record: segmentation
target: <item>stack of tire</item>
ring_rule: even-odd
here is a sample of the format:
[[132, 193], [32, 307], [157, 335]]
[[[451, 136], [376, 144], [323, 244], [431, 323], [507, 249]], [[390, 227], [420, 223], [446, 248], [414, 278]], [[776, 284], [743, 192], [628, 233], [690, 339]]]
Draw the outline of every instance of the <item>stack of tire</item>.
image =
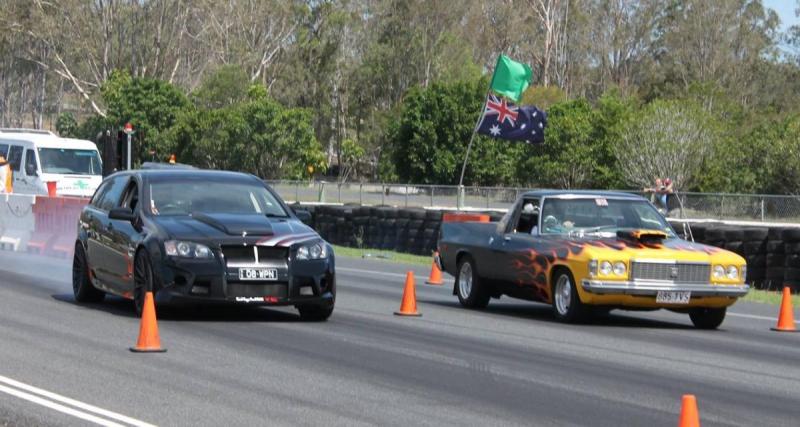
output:
[[784, 229], [777, 227], [768, 228], [768, 236], [766, 244], [766, 272], [763, 286], [765, 289], [774, 290], [778, 289], [782, 286], [784, 278], [785, 260], [785, 245], [782, 236]]
[[784, 245], [784, 270], [783, 283], [778, 288], [784, 286], [788, 286], [794, 291], [800, 291], [800, 228], [787, 228], [782, 231], [781, 235]]
[[432, 253], [436, 248], [439, 233], [441, 226], [442, 212], [438, 210], [428, 210], [426, 212], [422, 235], [423, 243], [423, 253], [420, 255], [427, 255]]
[[375, 248], [379, 248], [385, 250], [393, 250], [396, 245], [396, 234], [397, 218], [398, 210], [388, 207], [378, 207], [379, 221], [379, 237], [380, 245], [376, 242]]
[[403, 209], [401, 212], [405, 211], [405, 215], [407, 215], [409, 220], [406, 226], [406, 236], [402, 243], [404, 244], [403, 248], [403, 252], [417, 254], [421, 254], [425, 252], [424, 243], [424, 224], [426, 216], [426, 213], [424, 209]]
[[747, 273], [746, 282], [759, 289], [763, 289], [766, 285], [767, 253], [768, 229], [763, 227], [750, 227], [741, 230], [743, 235], [742, 252], [747, 264]]
[[725, 235], [726, 235], [724, 227], [714, 225], [709, 227], [705, 228], [704, 233], [703, 240], [699, 240], [695, 235], [695, 241], [700, 241], [705, 244], [717, 247], [724, 248], [726, 241]]
[[369, 232], [371, 208], [363, 206], [352, 207], [352, 221], [350, 222], [352, 225], [351, 235], [347, 238], [347, 245], [354, 247], [371, 247], [373, 239]]

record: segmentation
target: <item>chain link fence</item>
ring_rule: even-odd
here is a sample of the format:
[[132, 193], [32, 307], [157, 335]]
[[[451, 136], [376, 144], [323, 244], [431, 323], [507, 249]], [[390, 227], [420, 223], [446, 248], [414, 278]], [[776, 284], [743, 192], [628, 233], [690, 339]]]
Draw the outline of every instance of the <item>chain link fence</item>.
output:
[[[460, 193], [458, 186], [364, 183], [343, 183], [316, 181], [267, 181], [286, 201], [371, 205], [385, 205], [403, 207], [426, 207], [449, 208], [464, 207], [491, 210], [506, 210], [520, 194], [531, 189], [525, 188], [491, 187], [464, 187]], [[800, 223], [800, 196], [710, 193], [678, 193], [670, 196], [668, 203], [668, 216], [678, 218], [732, 220]], [[620, 190], [649, 197], [640, 191]]]

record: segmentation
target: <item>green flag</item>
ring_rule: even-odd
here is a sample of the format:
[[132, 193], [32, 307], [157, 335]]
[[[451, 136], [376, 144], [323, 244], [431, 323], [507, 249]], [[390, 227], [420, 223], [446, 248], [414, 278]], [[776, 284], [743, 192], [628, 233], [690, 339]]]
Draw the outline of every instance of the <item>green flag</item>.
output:
[[531, 68], [526, 64], [517, 62], [504, 55], [499, 55], [490, 86], [490, 89], [497, 94], [510, 99], [517, 103], [528, 86], [532, 76]]

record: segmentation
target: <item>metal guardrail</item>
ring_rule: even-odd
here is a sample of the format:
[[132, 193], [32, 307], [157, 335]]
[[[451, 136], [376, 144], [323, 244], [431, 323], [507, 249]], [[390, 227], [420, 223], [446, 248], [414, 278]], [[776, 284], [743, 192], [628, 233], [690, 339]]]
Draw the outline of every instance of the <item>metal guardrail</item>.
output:
[[[492, 210], [506, 210], [522, 192], [532, 190], [528, 188], [492, 187], [464, 187], [460, 193], [457, 186], [370, 183], [343, 183], [319, 181], [301, 181], [270, 180], [265, 181], [288, 201], [374, 205], [386, 205], [402, 207], [431, 207], [448, 208], [465, 207]], [[751, 194], [709, 193], [678, 193], [671, 196], [669, 216], [680, 218], [694, 218], [772, 222], [800, 222], [800, 196]], [[626, 192], [648, 196], [640, 191], [620, 190]]]

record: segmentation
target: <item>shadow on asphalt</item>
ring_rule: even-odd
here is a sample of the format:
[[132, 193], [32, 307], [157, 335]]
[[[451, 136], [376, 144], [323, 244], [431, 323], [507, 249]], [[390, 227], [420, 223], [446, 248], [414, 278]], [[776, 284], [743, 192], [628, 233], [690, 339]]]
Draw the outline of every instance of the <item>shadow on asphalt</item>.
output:
[[[159, 321], [188, 321], [201, 322], [205, 321], [224, 322], [302, 322], [297, 312], [289, 312], [270, 308], [235, 305], [206, 305], [169, 303], [157, 306], [157, 317]], [[86, 309], [100, 311], [122, 317], [137, 318], [132, 302], [122, 298], [108, 295], [103, 303], [77, 303], [72, 294], [54, 294], [50, 296], [55, 300]]]
[[[602, 327], [668, 329], [696, 329], [692, 326], [668, 321], [637, 317], [635, 311], [615, 310], [608, 314], [597, 314], [590, 317], [588, 321], [577, 326]], [[490, 302], [486, 309], [472, 310], [484, 314], [503, 316], [562, 324], [555, 319], [550, 306], [539, 303], [517, 304], [503, 304]], [[421, 303], [465, 310], [457, 301], [449, 302], [438, 300], [428, 300], [419, 299]], [[678, 316], [682, 314], [674, 314]]]

